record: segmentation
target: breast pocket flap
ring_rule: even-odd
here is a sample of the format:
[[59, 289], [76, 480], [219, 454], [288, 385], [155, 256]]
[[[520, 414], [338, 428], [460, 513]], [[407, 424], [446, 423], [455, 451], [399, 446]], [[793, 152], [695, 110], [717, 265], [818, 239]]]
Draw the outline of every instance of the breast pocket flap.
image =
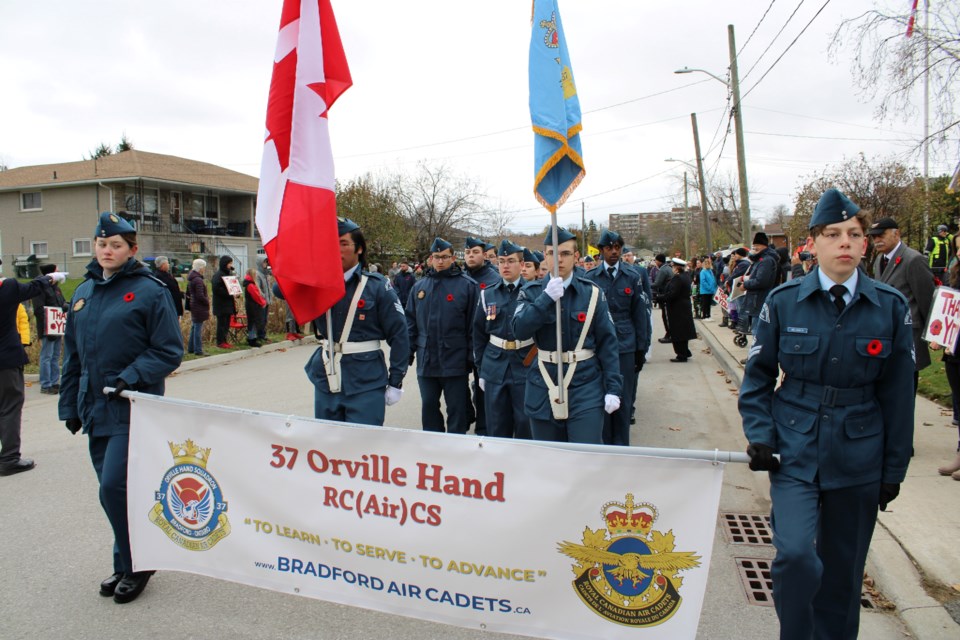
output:
[[848, 438], [853, 439], [859, 439], [877, 435], [881, 433], [883, 426], [882, 419], [875, 414], [861, 414], [847, 417], [844, 423], [844, 429]]
[[776, 423], [799, 433], [807, 433], [811, 431], [817, 419], [817, 414], [815, 413], [803, 410], [782, 402], [775, 402], [773, 408], [773, 418]]
[[785, 355], [808, 355], [816, 352], [819, 345], [819, 336], [813, 335], [786, 335], [780, 337], [779, 344], [780, 352]]

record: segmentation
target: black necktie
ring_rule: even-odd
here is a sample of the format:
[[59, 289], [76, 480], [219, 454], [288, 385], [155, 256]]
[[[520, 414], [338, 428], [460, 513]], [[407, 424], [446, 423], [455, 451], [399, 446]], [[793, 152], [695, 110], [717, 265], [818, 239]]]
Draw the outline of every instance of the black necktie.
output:
[[616, 268], [614, 267], [608, 267], [607, 271], [610, 277], [613, 278], [615, 277]]
[[509, 293], [511, 293], [512, 294], [515, 289], [516, 284], [511, 283], [507, 285], [508, 294]]
[[830, 288], [830, 292], [834, 297], [833, 301], [839, 312], [843, 311], [846, 305], [844, 299], [844, 295], [848, 290], [842, 285], [835, 285]]
[[884, 272], [888, 264], [889, 260], [889, 258], [885, 255], [881, 257], [880, 268], [880, 274], [882, 275]]

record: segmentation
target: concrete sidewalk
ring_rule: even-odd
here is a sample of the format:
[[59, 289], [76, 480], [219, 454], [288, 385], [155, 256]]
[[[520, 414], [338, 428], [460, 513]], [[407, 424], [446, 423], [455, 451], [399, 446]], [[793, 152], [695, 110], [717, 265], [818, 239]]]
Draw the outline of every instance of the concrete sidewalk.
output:
[[[918, 395], [916, 405], [915, 452], [900, 494], [887, 511], [880, 513], [868, 558], [867, 573], [874, 577], [879, 591], [893, 602], [905, 623], [916, 638], [960, 638], [960, 554], [956, 551], [960, 536], [960, 483], [937, 473], [938, 467], [953, 459], [957, 442], [957, 427], [951, 425], [951, 411]], [[736, 347], [731, 329], [719, 326], [719, 309], [716, 318], [710, 322], [696, 321], [698, 332], [731, 380], [739, 387], [743, 377], [744, 366], [739, 362], [747, 356], [747, 347]]]

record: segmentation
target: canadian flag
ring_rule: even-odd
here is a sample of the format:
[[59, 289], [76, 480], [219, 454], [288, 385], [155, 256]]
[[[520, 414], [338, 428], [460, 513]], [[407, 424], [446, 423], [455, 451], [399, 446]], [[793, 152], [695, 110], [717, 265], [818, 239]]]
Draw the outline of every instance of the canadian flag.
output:
[[267, 107], [266, 128], [256, 213], [256, 222], [275, 277], [297, 321], [302, 324], [319, 317], [345, 294], [339, 251], [334, 169], [327, 118], [328, 110], [352, 82], [332, 9], [329, 0], [284, 0]]

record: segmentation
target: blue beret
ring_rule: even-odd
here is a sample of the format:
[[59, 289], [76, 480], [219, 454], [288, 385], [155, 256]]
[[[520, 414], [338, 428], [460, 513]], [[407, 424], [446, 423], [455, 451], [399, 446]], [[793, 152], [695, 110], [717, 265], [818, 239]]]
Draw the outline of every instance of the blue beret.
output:
[[104, 238], [127, 233], [136, 233], [136, 229], [126, 220], [113, 213], [108, 212], [104, 212], [100, 214], [99, 220], [94, 232], [94, 237], [100, 237]]
[[360, 226], [350, 219], [343, 217], [338, 217], [338, 235], [342, 236], [355, 230], [360, 229]]
[[536, 253], [524, 247], [523, 252], [523, 262], [530, 262], [534, 263], [538, 265], [543, 261], [537, 257]]
[[837, 189], [831, 188], [824, 192], [816, 206], [808, 226], [811, 229], [817, 226], [834, 224], [844, 222], [852, 218], [860, 211], [859, 207]]
[[544, 253], [540, 251], [534, 251], [532, 252], [534, 256], [535, 260], [534, 261], [539, 263], [543, 263], [545, 258]]
[[594, 258], [592, 256], [588, 255], [584, 258], [584, 262], [594, 262]]
[[[558, 244], [566, 242], [570, 240], [576, 240], [576, 235], [561, 227], [557, 227], [558, 240]], [[552, 229], [548, 229], [544, 242], [544, 246], [553, 245], [553, 238]]]
[[469, 249], [470, 248], [480, 247], [486, 249], [486, 243], [480, 239], [469, 237], [467, 237], [465, 241], [465, 247]]
[[485, 242], [484, 245], [484, 249], [485, 251], [494, 250], [496, 249], [496, 245], [489, 243]]
[[622, 236], [617, 232], [605, 229], [601, 235], [599, 240], [596, 245], [598, 247], [611, 246], [615, 244], [619, 244], [623, 247], [624, 243]]
[[443, 251], [447, 249], [452, 249], [452, 245], [448, 242], [440, 237], [436, 237], [433, 243], [430, 248], [431, 253], [439, 252]]
[[516, 244], [505, 238], [501, 243], [497, 253], [498, 256], [508, 256], [517, 253], [524, 253], [524, 248]]

